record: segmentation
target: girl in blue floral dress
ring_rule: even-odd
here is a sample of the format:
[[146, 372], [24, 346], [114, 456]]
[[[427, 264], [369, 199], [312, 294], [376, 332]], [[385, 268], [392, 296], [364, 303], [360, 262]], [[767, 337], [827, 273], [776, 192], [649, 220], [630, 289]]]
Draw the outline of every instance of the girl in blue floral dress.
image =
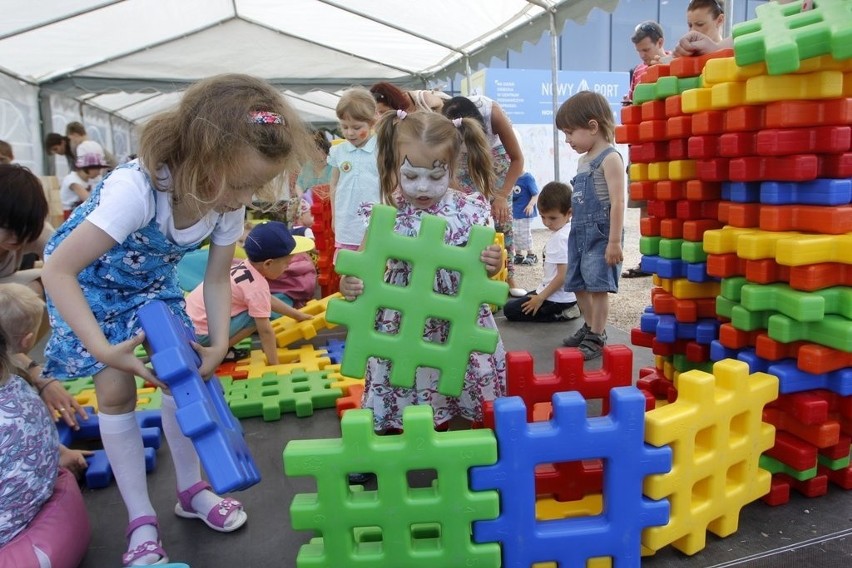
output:
[[161, 299], [185, 324], [190, 326], [176, 272], [178, 260], [209, 238], [211, 243], [204, 282], [211, 346], [193, 345], [201, 358], [200, 375], [209, 377], [227, 353], [230, 303], [229, 271], [236, 240], [242, 235], [245, 207], [255, 195], [274, 199], [274, 183], [283, 171], [306, 159], [311, 142], [304, 126], [276, 89], [259, 79], [238, 74], [217, 76], [197, 83], [186, 91], [179, 106], [148, 121], [140, 137], [140, 158], [113, 171], [47, 243], [43, 275], [52, 332], [46, 347], [45, 375], [62, 379], [94, 375], [102, 441], [129, 515], [124, 566], [162, 564], [168, 561], [160, 540], [156, 514], [148, 496], [142, 441], [134, 411], [136, 404], [135, 374], [164, 389], [161, 419], [175, 465], [178, 501], [174, 512], [181, 517], [198, 518], [215, 531], [230, 532], [245, 524], [246, 514], [239, 502], [215, 495], [201, 478], [199, 460], [191, 440], [183, 435], [175, 419], [175, 403], [165, 387], [133, 352], [145, 340], [135, 314], [146, 303]]
[[[472, 119], [450, 120], [435, 113], [399, 111], [385, 114], [377, 128], [379, 173], [383, 201], [398, 208], [394, 231], [405, 236], [418, 235], [424, 213], [446, 218], [445, 243], [462, 247], [467, 243], [472, 225], [490, 225], [491, 215], [487, 201], [449, 188], [462, 143], [467, 147], [469, 171], [486, 198], [490, 196], [493, 186], [490, 149], [481, 127]], [[444, 425], [455, 416], [471, 421], [482, 421], [482, 403], [505, 395], [506, 385], [505, 352], [500, 340], [493, 354], [471, 352], [461, 394], [457, 398], [438, 393], [439, 370], [425, 368], [417, 369], [413, 388], [392, 387], [389, 382], [389, 362], [372, 357], [367, 364], [365, 390], [362, 406], [373, 410], [375, 430], [384, 431], [402, 428], [402, 411], [407, 405], [426, 404], [433, 406], [435, 426]], [[385, 272], [385, 281], [403, 286], [407, 285], [411, 276], [411, 266], [406, 262], [391, 260]], [[460, 275], [452, 271], [441, 270], [437, 273], [434, 290], [449, 295], [457, 293]], [[499, 246], [493, 245], [483, 251], [481, 259], [487, 272], [492, 275], [501, 269], [501, 252]], [[400, 314], [393, 310], [384, 310], [377, 317], [376, 328], [391, 334], [399, 327]], [[351, 301], [363, 292], [363, 281], [346, 275], [341, 281], [340, 291]], [[446, 323], [434, 322], [424, 334], [424, 339], [441, 343], [447, 340], [449, 328]], [[497, 330], [490, 308], [483, 304], [479, 310], [478, 325]], [[369, 215], [368, 207], [361, 214]]]

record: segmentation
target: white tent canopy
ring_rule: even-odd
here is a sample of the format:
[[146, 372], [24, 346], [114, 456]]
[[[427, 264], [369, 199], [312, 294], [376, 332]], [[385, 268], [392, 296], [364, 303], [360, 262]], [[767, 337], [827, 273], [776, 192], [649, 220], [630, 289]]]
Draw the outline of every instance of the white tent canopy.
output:
[[129, 122], [138, 122], [175, 103], [182, 88], [201, 78], [225, 72], [245, 72], [265, 78], [285, 91], [306, 120], [317, 122], [334, 121], [335, 93], [354, 84], [369, 85], [378, 81], [390, 81], [406, 87], [432, 86], [449, 77], [504, 55], [507, 49], [518, 49], [524, 41], [537, 41], [549, 27], [548, 9], [555, 17], [558, 30], [567, 19], [583, 20], [594, 6], [612, 11], [619, 0], [337, 0], [0, 0], [0, 74], [38, 88], [43, 93], [55, 93], [71, 97]]

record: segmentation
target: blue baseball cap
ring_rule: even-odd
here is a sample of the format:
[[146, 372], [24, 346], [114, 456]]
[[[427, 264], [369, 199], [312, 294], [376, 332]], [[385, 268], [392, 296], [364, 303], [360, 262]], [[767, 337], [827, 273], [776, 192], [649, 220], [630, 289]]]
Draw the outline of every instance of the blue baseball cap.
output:
[[308, 238], [292, 235], [284, 223], [276, 221], [269, 221], [255, 226], [250, 232], [246, 239], [244, 247], [247, 256], [251, 261], [260, 262], [270, 259], [274, 259], [309, 251], [314, 248], [314, 241]]

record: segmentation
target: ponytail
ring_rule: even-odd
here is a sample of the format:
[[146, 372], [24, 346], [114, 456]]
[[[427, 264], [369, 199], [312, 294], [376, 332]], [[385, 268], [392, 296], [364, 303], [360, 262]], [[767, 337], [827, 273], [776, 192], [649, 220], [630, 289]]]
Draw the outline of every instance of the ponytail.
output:
[[490, 201], [494, 195], [496, 182], [496, 177], [494, 171], [491, 147], [480, 122], [472, 118], [462, 118], [458, 129], [467, 152], [468, 170], [475, 186], [484, 197]]

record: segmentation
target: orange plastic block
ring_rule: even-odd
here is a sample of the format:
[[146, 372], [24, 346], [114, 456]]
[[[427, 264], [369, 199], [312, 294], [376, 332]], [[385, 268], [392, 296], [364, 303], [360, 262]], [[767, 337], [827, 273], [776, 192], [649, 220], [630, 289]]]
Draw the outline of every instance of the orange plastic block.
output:
[[722, 202], [719, 211], [719, 220], [732, 226], [744, 228], [751, 227], [756, 227], [759, 225], [761, 204], [757, 203], [744, 203]]
[[665, 118], [660, 120], [643, 120], [639, 126], [639, 141], [642, 142], [656, 141], [665, 139], [666, 133], [666, 122]]
[[773, 425], [779, 430], [785, 431], [802, 439], [819, 448], [829, 447], [838, 443], [840, 435], [840, 424], [835, 421], [828, 421], [818, 424], [805, 424], [795, 418], [791, 415], [777, 408], [765, 408], [763, 412], [763, 420]]
[[780, 128], [809, 127], [821, 125], [845, 125], [852, 124], [852, 98], [847, 97], [828, 101], [784, 101], [772, 103], [766, 106], [765, 123], [765, 128]]
[[642, 112], [641, 105], [631, 105], [622, 107], [621, 112], [621, 123], [624, 125], [638, 125], [642, 120]]
[[665, 105], [665, 116], [669, 118], [682, 115], [683, 113], [682, 106], [681, 95], [673, 95], [664, 99]]
[[686, 184], [686, 199], [699, 201], [710, 200], [719, 200], [721, 197], [721, 184], [717, 183], [700, 180], [689, 180]]
[[[665, 110], [665, 100], [653, 100], [640, 104], [642, 121], [649, 121], [664, 120], [667, 118]], [[652, 69], [660, 66], [653, 66]], [[647, 76], [647, 72], [643, 77]]]
[[730, 180], [729, 173], [729, 163], [731, 160], [727, 158], [718, 158], [707, 160], [697, 160], [697, 171], [698, 179], [710, 182], [721, 182]]
[[666, 119], [666, 131], [665, 135], [667, 139], [682, 138], [689, 137], [692, 133], [692, 115], [682, 115]]
[[[722, 227], [722, 223], [716, 220], [710, 219], [697, 219], [693, 220], [684, 221], [683, 228], [683, 238], [688, 241], [695, 242], [699, 242], [703, 241], [704, 233], [709, 230], [717, 229]], [[721, 207], [721, 203], [718, 205]]]
[[337, 415], [341, 417], [346, 410], [361, 408], [361, 403], [364, 391], [364, 387], [363, 383], [358, 385], [351, 385], [347, 394], [335, 400]]
[[679, 77], [691, 77], [700, 75], [710, 60], [717, 59], [731, 58], [735, 55], [733, 49], [720, 50], [696, 57], [680, 57], [673, 60], [670, 65], [670, 74]]
[[730, 132], [755, 131], [764, 129], [765, 115], [765, 106], [741, 106], [729, 109], [725, 113], [725, 131]]
[[629, 188], [629, 194], [631, 199], [636, 200], [646, 200], [653, 199], [655, 194], [654, 188], [656, 183], [652, 181], [635, 181], [630, 183]]
[[822, 126], [822, 127], [787, 129], [769, 129], [758, 133], [756, 137], [756, 153], [760, 155], [769, 156], [813, 153], [826, 154], [842, 153], [850, 150], [850, 141], [852, 141], [852, 129], [848, 126]]
[[741, 259], [734, 253], [728, 253], [724, 254], [708, 254], [706, 267], [708, 275], [718, 278], [727, 278], [735, 276], [742, 276], [745, 272], [745, 259]]
[[729, 323], [722, 323], [719, 329], [719, 340], [722, 345], [730, 349], [742, 349], [748, 347], [753, 346], [760, 331], [749, 331], [739, 330]]
[[660, 236], [661, 232], [661, 218], [652, 216], [652, 217], [640, 218], [640, 234], [643, 236]]
[[784, 343], [774, 340], [764, 333], [760, 333], [754, 344], [757, 356], [773, 361], [785, 358], [796, 358], [798, 368], [803, 371], [814, 374], [822, 374], [852, 366], [852, 353], [842, 351], [821, 345], [799, 341], [791, 343]]
[[660, 225], [660, 236], [669, 239], [678, 239], [682, 238], [684, 220], [678, 219], [662, 219]]
[[745, 276], [748, 281], [763, 284], [767, 284], [777, 282], [789, 282], [790, 274], [790, 267], [783, 266], [778, 264], [772, 259], [759, 259], [757, 260], [745, 260]]
[[648, 68], [639, 81], [642, 83], [655, 83], [659, 78], [669, 76], [671, 75], [669, 64], [657, 64]]
[[676, 298], [661, 288], [654, 288], [651, 293], [652, 297], [652, 303], [655, 313], [660, 314], [670, 314], [674, 315], [677, 321], [689, 323], [694, 322], [701, 318], [711, 318], [716, 316], [715, 298], [681, 299]]
[[[615, 139], [618, 144], [632, 144], [640, 142], [639, 131], [640, 123], [629, 123], [625, 124], [617, 125], [615, 129]], [[625, 107], [628, 108], [635, 108], [633, 107]]]
[[799, 205], [787, 205], [783, 206], [761, 206], [759, 214], [759, 224], [761, 229], [767, 231], [801, 231], [825, 234], [840, 234], [852, 232], [852, 206], [836, 206], [832, 207]]
[[844, 96], [844, 74], [840, 71], [822, 71], [808, 74], [774, 75], [775, 76], [764, 75], [751, 78], [746, 81], [745, 96], [745, 102], [749, 104], [759, 104], [780, 101], [825, 99], [838, 98]]
[[706, 110], [708, 111], [699, 112], [694, 115], [692, 124], [694, 135], [719, 134], [724, 133], [725, 121], [725, 112], [717, 110]]
[[669, 140], [667, 144], [667, 155], [669, 160], [677, 160], [689, 158], [687, 151], [687, 139], [681, 138]]
[[792, 288], [805, 291], [811, 291], [839, 285], [844, 286], [852, 286], [852, 266], [847, 264], [831, 263], [818, 263], [792, 267], [790, 271], [790, 278], [789, 283]]
[[668, 180], [664, 180], [656, 183], [654, 187], [654, 195], [653, 199], [666, 201], [679, 200], [684, 198], [685, 185], [682, 181]]

